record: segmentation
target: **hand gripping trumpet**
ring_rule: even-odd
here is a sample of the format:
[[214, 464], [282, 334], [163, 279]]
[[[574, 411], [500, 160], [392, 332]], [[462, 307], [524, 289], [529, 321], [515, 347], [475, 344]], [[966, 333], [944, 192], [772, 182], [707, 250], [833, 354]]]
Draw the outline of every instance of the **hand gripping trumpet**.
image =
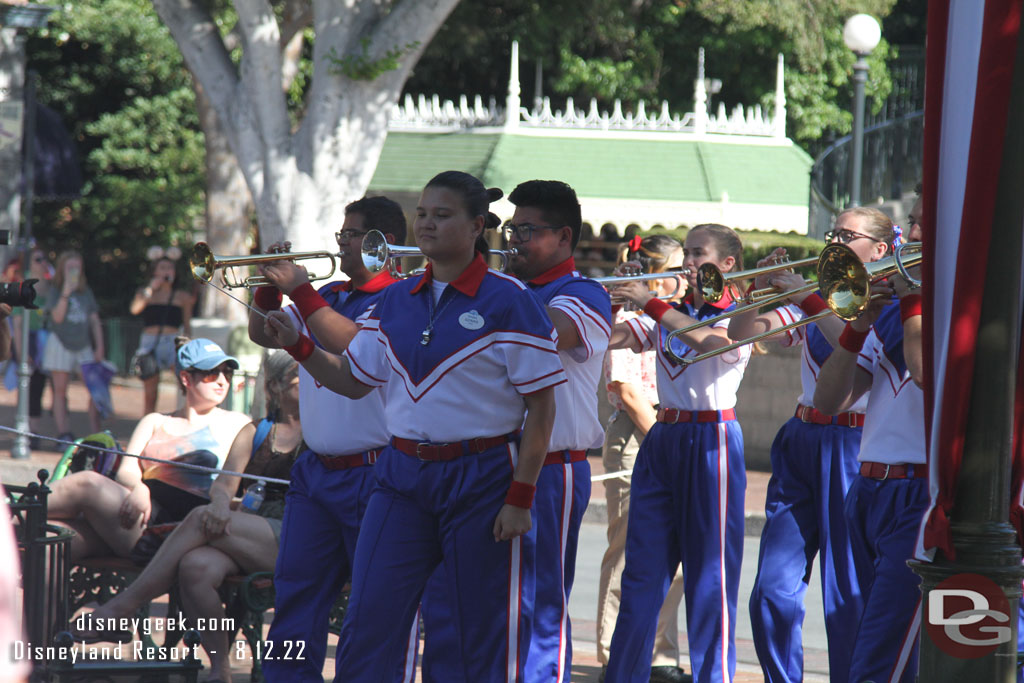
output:
[[[375, 274], [387, 268], [391, 275], [398, 279], [408, 277], [417, 273], [403, 273], [398, 269], [397, 262], [400, 258], [419, 257], [425, 256], [418, 247], [393, 245], [387, 242], [386, 236], [378, 230], [370, 230], [363, 239], [361, 250], [363, 264], [370, 272]], [[515, 249], [507, 250], [490, 250], [490, 254], [501, 256], [502, 261], [501, 272], [507, 271], [510, 259], [517, 253]]]
[[[619, 285], [634, 282], [644, 282], [665, 279], [672, 279], [675, 283], [675, 287], [671, 293], [657, 298], [668, 300], [674, 299], [679, 295], [680, 285], [678, 277], [683, 277], [689, 274], [689, 269], [657, 273], [612, 276], [593, 278], [593, 280], [610, 290]], [[613, 305], [621, 305], [627, 302], [621, 297], [615, 297], [613, 291], [611, 299]]]
[[205, 242], [198, 242], [194, 246], [190, 255], [190, 268], [194, 278], [208, 284], [217, 270], [224, 269], [224, 283], [226, 288], [254, 287], [272, 284], [265, 277], [258, 275], [249, 276], [241, 280], [234, 276], [229, 276], [230, 269], [284, 260], [295, 261], [317, 259], [326, 259], [330, 261], [330, 269], [322, 274], [308, 274], [310, 281], [329, 279], [335, 272], [337, 255], [326, 251], [266, 254], [243, 256], [215, 256]]
[[[687, 365], [731, 351], [735, 349], [816, 321], [833, 314], [846, 321], [853, 321], [864, 311], [871, 299], [870, 290], [873, 283], [898, 274], [912, 286], [920, 286], [920, 281], [909, 275], [909, 269], [918, 265], [922, 258], [921, 242], [899, 244], [892, 255], [875, 262], [863, 263], [853, 250], [844, 244], [828, 244], [816, 259], [818, 281], [735, 309], [693, 325], [670, 332], [666, 338], [664, 350], [666, 355], [680, 365]], [[705, 353], [685, 358], [674, 353], [671, 348], [671, 340], [696, 329], [765, 305], [796, 294], [815, 290], [820, 289], [822, 297], [829, 309], [795, 322]], [[775, 270], [781, 269], [771, 266]]]

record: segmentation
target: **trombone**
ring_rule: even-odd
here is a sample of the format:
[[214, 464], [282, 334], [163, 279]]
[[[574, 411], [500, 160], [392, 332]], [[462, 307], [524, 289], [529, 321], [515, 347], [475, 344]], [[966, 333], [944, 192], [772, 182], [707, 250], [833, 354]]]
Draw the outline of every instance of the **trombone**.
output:
[[[602, 277], [592, 279], [607, 289], [611, 289], [615, 286], [632, 282], [642, 282], [665, 279], [672, 279], [675, 283], [675, 288], [670, 294], [656, 298], [670, 300], [678, 296], [681, 284], [678, 277], [684, 277], [690, 273], [689, 269], [682, 270], [666, 272]], [[623, 304], [625, 299], [612, 295], [612, 301], [613, 305]]]
[[335, 272], [337, 255], [326, 251], [265, 254], [242, 256], [215, 256], [205, 242], [199, 242], [194, 245], [189, 258], [190, 268], [194, 278], [205, 283], [209, 283], [218, 269], [225, 269], [224, 278], [225, 287], [229, 288], [252, 287], [270, 285], [270, 281], [262, 275], [251, 275], [242, 280], [229, 276], [228, 270], [236, 267], [249, 266], [283, 260], [294, 261], [316, 259], [329, 259], [331, 269], [323, 274], [309, 274], [310, 281], [329, 279]]
[[855, 320], [871, 302], [870, 289], [872, 284], [898, 273], [912, 286], [920, 286], [921, 282], [909, 274], [909, 269], [920, 264], [924, 250], [920, 242], [898, 244], [891, 256], [869, 263], [863, 263], [850, 247], [838, 243], [827, 245], [817, 259], [818, 282], [784, 293], [786, 297], [818, 288], [829, 309], [786, 325], [693, 357], [682, 357], [672, 351], [671, 340], [695, 329], [749, 311], [753, 305], [760, 307], [765, 303], [747, 305], [687, 327], [672, 331], [667, 335], [664, 347], [665, 354], [674, 361], [684, 366], [726, 353], [741, 347], [819, 320], [833, 314], [845, 321]]
[[[415, 271], [408, 273], [401, 272], [395, 264], [399, 258], [424, 257], [423, 253], [418, 247], [394, 245], [388, 243], [384, 234], [376, 230], [371, 230], [364, 236], [361, 249], [363, 263], [367, 270], [375, 274], [387, 268], [392, 276], [399, 279], [405, 278], [419, 273]], [[501, 250], [491, 249], [489, 253], [500, 257], [502, 262], [500, 270], [505, 273], [509, 265], [510, 259], [518, 253], [515, 249]]]
[[[705, 263], [698, 268], [697, 281], [706, 302], [715, 303], [722, 298], [728, 285], [735, 282], [775, 272], [814, 265], [818, 262], [819, 257], [815, 256], [795, 261], [784, 261], [766, 266], [742, 271], [723, 273], [714, 263]], [[766, 305], [790, 296], [795, 292], [787, 292], [781, 296], [779, 291], [773, 287], [757, 290], [753, 290], [736, 298], [737, 303]]]

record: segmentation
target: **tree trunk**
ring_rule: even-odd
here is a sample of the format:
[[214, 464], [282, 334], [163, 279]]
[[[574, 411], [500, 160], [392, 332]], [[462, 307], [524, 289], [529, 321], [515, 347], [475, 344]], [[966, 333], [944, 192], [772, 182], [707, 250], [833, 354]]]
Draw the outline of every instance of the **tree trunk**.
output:
[[[198, 81], [194, 81], [199, 121], [205, 137], [207, 186], [206, 199], [206, 240], [215, 255], [236, 256], [248, 254], [250, 250], [251, 220], [253, 204], [248, 187], [216, 114]], [[247, 319], [247, 309], [236, 301], [211, 287], [205, 287], [196, 313], [201, 317], [216, 318], [243, 325]], [[219, 284], [221, 279], [218, 274], [214, 281]]]
[[186, 62], [208, 95], [253, 198], [263, 244], [289, 238], [296, 251], [334, 247], [329, 236], [342, 225], [344, 206], [366, 193], [386, 137], [389, 115], [414, 64], [458, 0], [335, 0], [312, 2], [312, 24], [317, 33], [312, 56], [313, 74], [300, 124], [295, 128], [281, 86], [289, 74], [283, 59], [294, 34], [281, 28], [269, 0], [233, 0], [239, 19], [232, 33], [240, 35], [243, 52], [236, 63], [224, 41], [217, 23], [199, 0], [153, 0], [155, 8], [181, 49]]

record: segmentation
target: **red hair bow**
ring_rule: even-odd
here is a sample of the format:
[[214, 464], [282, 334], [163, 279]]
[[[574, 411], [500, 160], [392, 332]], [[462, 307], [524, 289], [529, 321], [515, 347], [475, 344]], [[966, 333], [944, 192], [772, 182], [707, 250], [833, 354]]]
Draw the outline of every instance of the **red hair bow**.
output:
[[642, 240], [639, 235], [636, 235], [630, 239], [628, 243], [628, 250], [631, 252], [638, 252], [641, 248], [641, 244]]

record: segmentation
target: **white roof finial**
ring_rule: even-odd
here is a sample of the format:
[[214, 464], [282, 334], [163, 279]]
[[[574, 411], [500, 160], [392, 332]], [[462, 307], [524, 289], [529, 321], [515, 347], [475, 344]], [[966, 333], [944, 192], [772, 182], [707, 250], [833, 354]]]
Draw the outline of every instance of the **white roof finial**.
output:
[[708, 130], [707, 95], [705, 81], [704, 56], [704, 48], [700, 47], [698, 55], [698, 72], [695, 84], [694, 99], [695, 128], [694, 132], [698, 135], [704, 135]]
[[778, 54], [776, 85], [775, 94], [775, 106], [773, 126], [773, 137], [780, 138], [786, 138], [786, 99], [784, 87], [784, 58], [782, 53]]
[[510, 72], [506, 105], [505, 130], [510, 131], [516, 130], [519, 126], [521, 101], [520, 96], [521, 91], [519, 77], [519, 58], [518, 41], [512, 41]]

